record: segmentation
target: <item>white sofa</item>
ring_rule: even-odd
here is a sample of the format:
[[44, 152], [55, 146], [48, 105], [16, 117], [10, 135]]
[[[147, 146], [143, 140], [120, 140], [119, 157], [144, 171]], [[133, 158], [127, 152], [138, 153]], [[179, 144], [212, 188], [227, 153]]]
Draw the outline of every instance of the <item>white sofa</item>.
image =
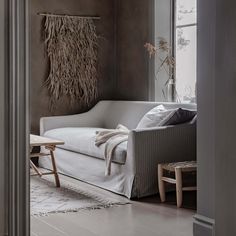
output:
[[[186, 124], [174, 126], [151, 128], [153, 129], [136, 129], [137, 125], [146, 112], [158, 105], [163, 104], [167, 107], [174, 108], [178, 107], [195, 110], [197, 105], [193, 104], [162, 103], [152, 102], [117, 101], [100, 101], [97, 105], [88, 112], [76, 115], [53, 117], [45, 117], [40, 119], [40, 131], [41, 135], [65, 141], [65, 145], [57, 148], [55, 152], [56, 159], [59, 172], [75, 178], [100, 187], [125, 196], [129, 198], [143, 197], [158, 193], [157, 182], [157, 164], [165, 162], [195, 160], [196, 158], [196, 124]], [[119, 145], [116, 149], [110, 176], [105, 176], [105, 162], [103, 158], [103, 151], [94, 145], [95, 131], [105, 128], [115, 128], [119, 124], [125, 125], [131, 130], [128, 141]], [[39, 159], [39, 166], [46, 168], [51, 169], [51, 162], [47, 157]]]

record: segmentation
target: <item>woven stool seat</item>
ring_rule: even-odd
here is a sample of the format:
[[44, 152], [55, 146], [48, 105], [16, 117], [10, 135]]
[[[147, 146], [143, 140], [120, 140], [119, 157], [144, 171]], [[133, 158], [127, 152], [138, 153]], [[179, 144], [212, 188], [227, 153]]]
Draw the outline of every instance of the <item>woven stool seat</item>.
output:
[[189, 172], [196, 171], [197, 167], [197, 165], [196, 161], [185, 161], [187, 162], [182, 162], [170, 163], [162, 164], [162, 168], [169, 171], [174, 172], [175, 170], [175, 168], [181, 168], [182, 170], [182, 172]]

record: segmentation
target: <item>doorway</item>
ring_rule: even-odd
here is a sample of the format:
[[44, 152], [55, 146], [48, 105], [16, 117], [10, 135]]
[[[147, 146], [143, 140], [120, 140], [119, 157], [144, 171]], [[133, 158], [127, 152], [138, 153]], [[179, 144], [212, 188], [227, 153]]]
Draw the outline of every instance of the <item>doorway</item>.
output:
[[[26, 13], [27, 2], [21, 3], [15, 0], [13, 6], [14, 14], [18, 17], [13, 19], [14, 22], [21, 22], [15, 25], [14, 32], [18, 32], [18, 42], [14, 41], [14, 45], [24, 45], [24, 47], [19, 47], [12, 58], [12, 61], [14, 58], [14, 65], [17, 64], [19, 69], [18, 78], [15, 73], [11, 84], [16, 83], [19, 88], [17, 91], [13, 91], [12, 95], [15, 99], [13, 108], [16, 113], [12, 113], [12, 117], [17, 117], [17, 122], [15, 119], [14, 127], [17, 127], [11, 137], [18, 140], [14, 143], [16, 150], [20, 150], [17, 159], [14, 156], [13, 160], [18, 160], [15, 164], [14, 173], [14, 184], [21, 183], [18, 187], [21, 191], [12, 193], [15, 197], [12, 199], [22, 203], [18, 207], [19, 212], [14, 211], [15, 213], [14, 220], [18, 225], [16, 230], [21, 229], [18, 235], [28, 235], [27, 230], [29, 230], [29, 207], [28, 209], [29, 198], [24, 196], [29, 196], [29, 167], [26, 161], [22, 161], [23, 156], [27, 156], [29, 148], [28, 146], [29, 140], [28, 139], [29, 130], [28, 126], [29, 122], [28, 116], [29, 114], [28, 107], [28, 93], [29, 89], [28, 82], [28, 64], [27, 55], [28, 51], [27, 46], [27, 32], [25, 32], [27, 25], [23, 12]], [[72, 222], [67, 224], [67, 229], [62, 229], [60, 223], [57, 223], [57, 232], [62, 235], [69, 232], [72, 228], [72, 223], [75, 228], [77, 226], [77, 222], [79, 221], [82, 223], [75, 233], [77, 233], [79, 229], [89, 235], [94, 235], [96, 231], [100, 231], [98, 235], [105, 231], [108, 232], [114, 232], [114, 228], [119, 227], [118, 225], [112, 225], [115, 227], [108, 230], [99, 226], [103, 223], [97, 220], [100, 219], [105, 215], [108, 223], [114, 215], [127, 216], [123, 218], [126, 223], [125, 227], [130, 235], [139, 233], [142, 234], [149, 232], [150, 235], [155, 235], [154, 229], [156, 226], [156, 219], [155, 218], [159, 212], [168, 212], [173, 215], [173, 220], [179, 220], [174, 217], [176, 210], [171, 206], [166, 208], [164, 207], [157, 207], [158, 200], [149, 199], [142, 202], [134, 202], [133, 205], [123, 206], [120, 208], [115, 208], [108, 212], [108, 208], [103, 210], [97, 214], [91, 215], [87, 213], [83, 214], [80, 218], [72, 216], [69, 220], [65, 214], [58, 222], [62, 219]], [[192, 212], [185, 211], [179, 215], [181, 219], [187, 217], [188, 219], [187, 224], [191, 224]], [[90, 215], [92, 222], [98, 222], [93, 228], [88, 225], [86, 226], [86, 221]], [[40, 220], [36, 222], [37, 227], [47, 228], [45, 220]], [[22, 218], [22, 222], [16, 222], [16, 218], [20, 216], [21, 213]], [[27, 104], [22, 107], [16, 109], [16, 104]], [[159, 219], [160, 225], [165, 220], [161, 216]], [[177, 228], [185, 227], [187, 225], [183, 224], [178, 226]], [[26, 215], [28, 220], [27, 223], [24, 220]], [[150, 226], [150, 219], [155, 219], [155, 220], [151, 221], [152, 225]], [[144, 214], [139, 215], [140, 212], [144, 212]], [[33, 234], [38, 234], [34, 230]], [[19, 68], [25, 68], [23, 71]], [[20, 84], [23, 80], [24, 84]], [[22, 98], [19, 102], [18, 98]], [[119, 236], [119, 231], [116, 232]]]

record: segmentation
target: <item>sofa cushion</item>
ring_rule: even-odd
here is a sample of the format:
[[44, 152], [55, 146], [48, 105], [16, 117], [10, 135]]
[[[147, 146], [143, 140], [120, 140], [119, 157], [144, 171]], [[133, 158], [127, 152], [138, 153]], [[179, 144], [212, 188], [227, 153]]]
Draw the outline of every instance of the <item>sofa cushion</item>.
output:
[[160, 122], [159, 126], [163, 126], [176, 125], [185, 123], [189, 122], [193, 119], [196, 114], [196, 111], [187, 110], [185, 109], [179, 108], [175, 110], [174, 110], [170, 113]]
[[164, 105], [159, 105], [147, 112], [140, 121], [137, 127], [138, 129], [141, 128], [149, 128], [156, 127], [160, 126], [160, 123], [170, 114], [177, 109], [168, 109], [163, 106]]
[[[99, 147], [98, 148], [95, 144], [96, 131], [105, 130], [101, 128], [82, 128], [73, 127], [69, 128], [61, 128], [50, 130], [46, 132], [45, 132], [44, 136], [55, 139], [62, 140], [66, 143], [62, 146], [58, 146], [58, 149], [59, 148], [79, 153], [87, 155], [93, 157], [101, 159], [104, 159], [104, 150], [105, 144], [104, 144]], [[119, 145], [118, 145], [114, 151], [113, 158], [113, 162], [120, 164], [125, 164], [126, 160], [127, 150], [127, 142], [124, 142]]]
[[149, 128], [162, 126], [175, 125], [184, 123], [188, 122], [193, 119], [193, 118], [196, 114], [196, 110], [190, 110], [179, 108], [170, 109], [162, 105], [159, 105], [147, 112], [141, 120], [138, 125], [137, 128]]

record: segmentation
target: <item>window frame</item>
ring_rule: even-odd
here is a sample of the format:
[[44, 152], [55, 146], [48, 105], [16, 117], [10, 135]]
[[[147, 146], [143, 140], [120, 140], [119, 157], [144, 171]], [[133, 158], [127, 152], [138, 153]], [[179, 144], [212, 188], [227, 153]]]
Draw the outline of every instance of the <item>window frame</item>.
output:
[[[176, 61], [176, 53], [177, 47], [176, 42], [177, 36], [177, 29], [189, 27], [194, 26], [196, 26], [196, 30], [198, 30], [198, 23], [196, 19], [196, 23], [187, 24], [177, 25], [177, 19], [176, 21], [177, 15], [177, 1], [179, 0], [172, 0], [171, 9], [172, 22], [171, 31], [171, 37], [172, 51], [172, 55], [175, 59]], [[175, 100], [179, 99], [178, 98], [177, 89], [177, 82], [176, 65], [173, 74], [173, 78], [172, 78], [175, 84], [175, 91], [172, 92], [175, 94]], [[181, 101], [179, 102], [183, 102], [185, 101]], [[177, 66], [177, 63], [176, 64]]]

